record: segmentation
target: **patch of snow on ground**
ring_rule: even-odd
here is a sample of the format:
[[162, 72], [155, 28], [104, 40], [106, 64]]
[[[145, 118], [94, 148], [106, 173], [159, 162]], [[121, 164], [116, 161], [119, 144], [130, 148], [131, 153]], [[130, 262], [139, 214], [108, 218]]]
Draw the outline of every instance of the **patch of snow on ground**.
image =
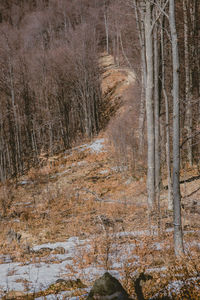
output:
[[129, 170], [128, 169], [128, 167], [126, 166], [115, 166], [111, 168], [112, 170], [116, 172], [121, 172]]
[[103, 151], [104, 145], [103, 146], [104, 142], [104, 139], [102, 138], [103, 139], [98, 139], [96, 140], [92, 143], [86, 146], [86, 149], [88, 149], [92, 152], [99, 153]]
[[33, 181], [27, 180], [23, 180], [18, 184], [22, 185], [33, 184]]
[[23, 205], [26, 206], [24, 205], [29, 206], [33, 203], [29, 201], [30, 202], [19, 202], [12, 205], [15, 206]]
[[[30, 262], [23, 265], [19, 263], [12, 262], [5, 260], [0, 265], [0, 271], [1, 277], [0, 284], [0, 288], [5, 291], [12, 290], [24, 291], [24, 286], [22, 280], [28, 281], [29, 292], [37, 292], [48, 287], [50, 284], [55, 283], [59, 278], [68, 279], [74, 279], [79, 278], [88, 282], [91, 282], [103, 274], [106, 270], [97, 264], [81, 269], [78, 264], [76, 265], [73, 258], [81, 258], [81, 252], [90, 250], [90, 240], [81, 240], [77, 237], [72, 237], [64, 242], [48, 243], [34, 246], [32, 250], [37, 251], [44, 248], [56, 249], [58, 247], [63, 247], [65, 250], [65, 254], [55, 254], [51, 253], [47, 258], [51, 260], [47, 262], [41, 261], [36, 263]], [[118, 277], [119, 273], [116, 269], [123, 264], [126, 259], [127, 254], [131, 252], [131, 248], [124, 244], [122, 248], [118, 249], [114, 254], [110, 256], [113, 265], [110, 270], [111, 274]], [[115, 262], [120, 264], [114, 265]]]
[[[168, 284], [166, 288], [162, 291], [164, 292], [163, 294], [164, 296], [168, 296], [172, 298], [174, 294], [178, 295], [183, 287], [186, 285], [190, 284], [195, 285], [195, 288], [200, 289], [199, 285], [198, 284], [199, 279], [200, 281], [200, 277], [193, 277], [186, 280], [187, 281], [177, 280], [172, 282]], [[151, 300], [156, 299], [159, 295], [159, 293], [158, 293], [149, 299]]]
[[32, 292], [47, 288], [50, 284], [55, 283], [56, 279], [62, 278], [63, 273], [64, 275], [71, 274], [71, 267], [74, 265], [73, 258], [76, 254], [78, 247], [83, 247], [87, 249], [87, 240], [80, 240], [76, 237], [72, 237], [65, 242], [60, 242], [52, 244], [51, 243], [35, 246], [33, 248], [34, 252], [44, 248], [56, 249], [58, 247], [63, 247], [66, 253], [62, 255], [56, 255], [55, 253], [54, 259], [56, 262], [56, 258], [62, 258], [61, 262], [55, 264], [42, 262], [38, 263], [31, 263], [27, 265], [22, 265], [19, 263], [8, 263], [0, 264], [0, 273], [1, 275], [0, 288], [4, 290], [19, 290], [23, 291], [24, 289], [23, 283], [18, 281], [20, 279], [27, 280], [29, 283], [29, 291]]
[[117, 237], [130, 237], [128, 236], [132, 237], [143, 236], [148, 236], [150, 235], [150, 231], [148, 230], [137, 230], [139, 231], [125, 232], [127, 231], [117, 233]]
[[109, 170], [105, 169], [107, 170], [102, 170], [98, 173], [102, 175], [110, 173], [109, 172]]
[[41, 297], [35, 298], [35, 300], [61, 300], [66, 299], [75, 300], [82, 299], [83, 296], [87, 296], [90, 290], [90, 288], [87, 288], [83, 289], [77, 289], [83, 293], [87, 293], [85, 294], [84, 294], [80, 297], [78, 296], [74, 297], [72, 296], [73, 292], [71, 291], [67, 291], [61, 292], [55, 295], [49, 295]]
[[12, 261], [12, 257], [11, 259], [10, 255], [0, 255], [0, 263], [11, 263]]
[[89, 144], [84, 144], [73, 148], [69, 150], [66, 150], [65, 153], [69, 155], [65, 156], [64, 157], [64, 158], [68, 158], [72, 153], [69, 152], [74, 151], [78, 151], [83, 152], [81, 151], [89, 150], [94, 153], [99, 153], [105, 151], [103, 148], [104, 148], [104, 140], [105, 142], [104, 138], [100, 138], [102, 139], [98, 139]]
[[[87, 252], [89, 256], [93, 243], [93, 239], [92, 235], [89, 239], [82, 240], [75, 236], [70, 238], [66, 241], [62, 242], [50, 243], [39, 245], [35, 245], [32, 250], [36, 252], [34, 255], [43, 248], [55, 249], [61, 247], [65, 249], [65, 254], [58, 254], [50, 253], [44, 260], [40, 258], [38, 262], [28, 262], [23, 265], [19, 263], [11, 262], [5, 258], [0, 266], [0, 288], [5, 291], [12, 290], [24, 291], [24, 286], [21, 280], [25, 280], [28, 282], [29, 292], [37, 292], [47, 288], [50, 284], [54, 283], [59, 279], [75, 279], [79, 278], [84, 282], [91, 283], [106, 271], [104, 267], [102, 267], [102, 262], [96, 262], [85, 267], [81, 267], [82, 255]], [[134, 260], [131, 264], [139, 265], [140, 257], [132, 254], [135, 247], [135, 244], [128, 241], [122, 243], [114, 242], [110, 248], [109, 259], [110, 267], [109, 272], [116, 277], [119, 278], [121, 270], [127, 262], [128, 257], [134, 258]], [[132, 237], [149, 236], [150, 234], [149, 230], [137, 230], [139, 231], [119, 232], [113, 235], [115, 242], [117, 238]], [[162, 247], [159, 243], [155, 243], [156, 249], [162, 249]]]
[[89, 162], [82, 160], [84, 161], [81, 161], [73, 163], [72, 164], [71, 166], [73, 167], [76, 166], [83, 166], [87, 164]]
[[151, 268], [146, 269], [146, 272], [154, 273], [155, 271], [155, 273], [159, 272], [157, 273], [163, 272], [167, 270], [167, 267], [166, 267], [162, 266], [164, 267], [161, 267], [157, 268], [159, 267]]
[[50, 178], [53, 178], [51, 179], [59, 177], [70, 172], [70, 169], [68, 169], [61, 172], [57, 173], [55, 173], [55, 174], [50, 176]]
[[[54, 249], [61, 247], [65, 249], [65, 254], [55, 254], [51, 253], [48, 257], [48, 261], [40, 261], [36, 263], [31, 261], [23, 265], [19, 263], [11, 262], [5, 258], [0, 266], [0, 288], [5, 291], [12, 290], [24, 291], [24, 286], [22, 280], [26, 280], [28, 283], [29, 292], [37, 292], [48, 287], [50, 284], [54, 283], [59, 279], [75, 279], [79, 278], [84, 281], [92, 283], [96, 278], [102, 275], [106, 270], [98, 265], [98, 263], [91, 264], [89, 267], [81, 268], [75, 263], [74, 258], [77, 260], [77, 258], [81, 260], [81, 252], [90, 251], [91, 247], [90, 243], [91, 241], [87, 239], [81, 240], [77, 237], [72, 237], [64, 242], [48, 243], [40, 245], [35, 245], [32, 250], [34, 251], [38, 251], [44, 248]], [[119, 268], [123, 266], [127, 259], [127, 256], [131, 254], [132, 249], [136, 246], [129, 244], [118, 245], [117, 243], [112, 246], [113, 251], [110, 253], [109, 258], [111, 262], [111, 267], [110, 271], [112, 275], [119, 277]], [[123, 235], [123, 233], [119, 233], [118, 236]], [[140, 258], [135, 257], [136, 261]]]
[[157, 242], [158, 243], [154, 243], [153, 248], [154, 246], [154, 249], [159, 251], [163, 249], [163, 245], [162, 244]]
[[37, 245], [33, 247], [33, 250], [36, 251], [41, 250], [39, 249], [45, 248], [56, 249], [58, 247], [62, 247], [66, 250], [69, 250], [74, 248], [78, 245], [82, 245], [86, 243], [88, 241], [86, 240], [79, 240], [79, 238], [77, 237], [71, 237], [65, 242], [48, 243], [40, 245]]

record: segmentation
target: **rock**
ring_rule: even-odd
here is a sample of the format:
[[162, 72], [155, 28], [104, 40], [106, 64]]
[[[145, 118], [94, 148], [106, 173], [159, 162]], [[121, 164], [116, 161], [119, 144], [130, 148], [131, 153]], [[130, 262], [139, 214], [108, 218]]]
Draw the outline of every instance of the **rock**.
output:
[[87, 300], [99, 299], [100, 300], [129, 300], [131, 299], [118, 280], [112, 276], [107, 272], [106, 272], [103, 276], [95, 281], [94, 285], [89, 294], [87, 298]]

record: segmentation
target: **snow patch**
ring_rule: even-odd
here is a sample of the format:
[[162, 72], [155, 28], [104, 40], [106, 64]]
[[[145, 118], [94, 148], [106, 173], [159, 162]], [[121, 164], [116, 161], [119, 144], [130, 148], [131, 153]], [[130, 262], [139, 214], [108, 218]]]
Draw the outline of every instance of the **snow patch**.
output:
[[110, 173], [109, 172], [109, 170], [105, 169], [106, 170], [102, 170], [98, 173], [102, 175]]
[[98, 139], [96, 140], [92, 143], [86, 146], [85, 149], [87, 149], [91, 151], [92, 152], [99, 153], [103, 151], [104, 145], [103, 146], [104, 142], [104, 139], [102, 138], [103, 139]]

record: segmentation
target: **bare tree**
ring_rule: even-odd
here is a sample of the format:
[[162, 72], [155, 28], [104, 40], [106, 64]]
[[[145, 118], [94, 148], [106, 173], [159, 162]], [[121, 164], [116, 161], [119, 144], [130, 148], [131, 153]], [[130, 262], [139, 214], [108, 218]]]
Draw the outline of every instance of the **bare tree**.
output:
[[169, 0], [169, 19], [171, 35], [172, 47], [173, 74], [173, 189], [174, 211], [174, 243], [175, 255], [178, 256], [183, 253], [183, 239], [181, 219], [181, 206], [180, 183], [180, 109], [179, 86], [179, 72], [180, 70], [179, 61], [178, 44], [175, 17], [175, 5], [174, 0]]
[[172, 187], [171, 168], [171, 159], [170, 155], [171, 151], [170, 146], [170, 127], [169, 108], [169, 101], [165, 85], [165, 61], [166, 61], [164, 45], [164, 28], [165, 16], [162, 15], [160, 23], [161, 29], [161, 56], [162, 76], [162, 92], [164, 100], [165, 106], [165, 122], [166, 142], [166, 157], [167, 171], [168, 191], [168, 209], [172, 211], [173, 209], [173, 202]]
[[190, 164], [191, 166], [193, 162], [192, 145], [192, 97], [191, 90], [192, 92], [191, 80], [192, 76], [191, 72], [189, 54], [189, 26], [188, 17], [189, 1], [185, 0], [183, 0], [184, 23], [184, 40], [185, 68], [185, 96], [186, 114], [185, 127], [187, 131], [187, 139], [188, 137], [187, 146], [187, 150], [188, 160]]
[[148, 166], [147, 179], [148, 201], [148, 205], [150, 210], [152, 210], [155, 202], [155, 140], [154, 123], [153, 100], [153, 84], [154, 86], [153, 77], [153, 46], [152, 23], [152, 4], [148, 1], [146, 1], [145, 22], [145, 32], [146, 54], [146, 67], [147, 71], [146, 90], [146, 105], [147, 127], [147, 138], [148, 148], [147, 156]]

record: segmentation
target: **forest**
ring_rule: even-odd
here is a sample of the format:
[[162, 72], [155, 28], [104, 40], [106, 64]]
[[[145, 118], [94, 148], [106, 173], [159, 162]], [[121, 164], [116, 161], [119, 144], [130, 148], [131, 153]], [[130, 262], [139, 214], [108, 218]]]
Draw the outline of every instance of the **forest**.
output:
[[[145, 178], [147, 197], [147, 211], [149, 224], [153, 224], [155, 216], [159, 227], [162, 213], [161, 194], [163, 190], [167, 191], [167, 210], [173, 214], [174, 237], [174, 249], [176, 258], [184, 254], [183, 236], [181, 211], [183, 207], [180, 185], [182, 181], [199, 179], [200, 163], [200, 1], [195, 0], [41, 0], [0, 0], [0, 180], [1, 186], [17, 185], [21, 178], [34, 168], [38, 169], [43, 167], [43, 161], [67, 151], [106, 132], [118, 162], [131, 173], [133, 178]], [[117, 85], [104, 92], [102, 85], [105, 70], [101, 63], [101, 58], [112, 57], [116, 69], [133, 72], [135, 77], [134, 86], [127, 91], [123, 113], [117, 113], [124, 104], [121, 95], [113, 103], [111, 99]], [[187, 171], [191, 178], [183, 179]], [[4, 199], [2, 206], [4, 213], [6, 204]]]
[[[43, 150], [50, 155], [70, 147], [84, 136], [91, 137], [100, 131], [106, 124], [102, 119], [104, 107], [103, 95], [101, 94], [100, 83], [101, 70], [98, 61], [99, 55], [105, 51], [113, 55], [117, 65], [122, 65], [133, 69], [137, 74], [138, 88], [141, 95], [137, 100], [140, 104], [139, 116], [134, 117], [139, 119], [138, 130], [140, 136], [137, 149], [141, 152], [142, 146], [145, 142], [144, 134], [145, 122], [145, 96], [150, 102], [146, 101], [148, 137], [154, 133], [155, 146], [164, 145], [159, 139], [167, 143], [167, 151], [166, 156], [164, 147], [160, 149], [155, 149], [156, 155], [165, 156], [163, 163], [170, 164], [170, 153], [172, 129], [172, 102], [173, 74], [172, 70], [174, 63], [171, 51], [173, 43], [170, 33], [170, 23], [168, 9], [168, 1], [157, 1], [153, 4], [143, 1], [41, 1], [11, 1], [1, 0], [0, 9], [1, 51], [0, 55], [1, 75], [0, 81], [1, 105], [0, 126], [1, 134], [0, 155], [1, 182], [12, 176], [17, 176], [27, 170], [31, 164], [38, 164], [38, 158]], [[199, 156], [199, 112], [200, 108], [199, 99], [199, 64], [199, 1], [178, 0], [176, 4], [176, 26], [178, 43], [177, 48], [179, 59], [178, 73], [180, 80], [178, 94], [180, 109], [180, 137], [181, 163], [198, 163]], [[153, 110], [148, 115], [148, 109]], [[156, 166], [156, 170], [161, 168]]]

